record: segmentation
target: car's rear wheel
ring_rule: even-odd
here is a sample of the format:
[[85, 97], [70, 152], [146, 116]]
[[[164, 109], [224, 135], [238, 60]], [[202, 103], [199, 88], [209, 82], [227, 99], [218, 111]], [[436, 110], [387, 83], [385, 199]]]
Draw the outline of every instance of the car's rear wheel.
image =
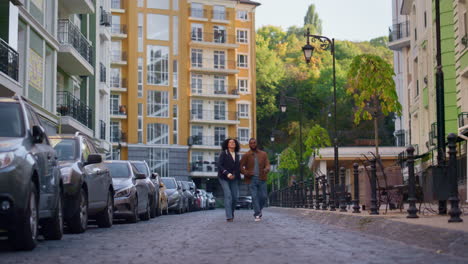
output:
[[30, 191], [28, 197], [29, 197], [27, 207], [23, 215], [22, 214], [22, 219], [18, 219], [18, 223], [16, 226], [16, 230], [9, 232], [9, 239], [17, 250], [31, 250], [35, 248], [37, 244], [38, 224], [37, 192], [35, 184], [31, 182]]
[[59, 240], [62, 238], [63, 234], [64, 221], [63, 218], [63, 202], [62, 197], [61, 190], [60, 190], [56, 208], [53, 217], [44, 221], [42, 228], [43, 228], [42, 233], [45, 239], [50, 240]]
[[107, 202], [107, 204], [104, 210], [98, 214], [97, 219], [96, 217], [98, 227], [103, 228], [108, 228], [112, 226], [113, 222], [113, 197], [111, 192], [109, 191]]
[[83, 233], [87, 229], [88, 217], [88, 201], [86, 192], [83, 188], [80, 190], [79, 201], [79, 206], [78, 210], [67, 222], [68, 225], [71, 233]]
[[147, 201], [146, 211], [140, 215], [140, 219], [144, 221], [148, 221], [150, 218], [150, 213], [151, 209], [149, 204], [150, 198], [149, 196], [148, 198], [148, 203]]

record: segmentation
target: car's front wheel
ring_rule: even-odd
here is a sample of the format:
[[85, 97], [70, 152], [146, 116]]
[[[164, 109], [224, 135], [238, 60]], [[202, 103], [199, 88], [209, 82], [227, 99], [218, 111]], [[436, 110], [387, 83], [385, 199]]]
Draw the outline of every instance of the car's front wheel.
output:
[[107, 202], [107, 204], [105, 208], [102, 212], [98, 214], [97, 219], [96, 217], [98, 227], [103, 228], [108, 228], [112, 226], [113, 222], [113, 197], [111, 192], [109, 191]]
[[63, 234], [64, 221], [63, 218], [63, 202], [61, 192], [60, 190], [57, 205], [55, 209], [53, 217], [44, 221], [42, 228], [43, 228], [42, 233], [45, 239], [50, 240], [59, 240], [62, 238]]
[[68, 219], [67, 223], [72, 234], [73, 233], [83, 233], [87, 229], [88, 217], [88, 200], [86, 192], [83, 188], [80, 190], [80, 194], [78, 198], [79, 200], [79, 207], [77, 212], [69, 219]]
[[151, 209], [149, 204], [150, 198], [149, 196], [148, 199], [148, 203], [147, 201], [146, 211], [142, 214], [140, 215], [140, 219], [144, 221], [148, 221], [150, 218], [150, 213]]
[[9, 233], [9, 239], [17, 250], [31, 250], [35, 248], [37, 244], [38, 224], [37, 192], [35, 184], [31, 181], [30, 191], [28, 197], [28, 202], [27, 207], [23, 215], [22, 214], [22, 219], [18, 219], [16, 229]]

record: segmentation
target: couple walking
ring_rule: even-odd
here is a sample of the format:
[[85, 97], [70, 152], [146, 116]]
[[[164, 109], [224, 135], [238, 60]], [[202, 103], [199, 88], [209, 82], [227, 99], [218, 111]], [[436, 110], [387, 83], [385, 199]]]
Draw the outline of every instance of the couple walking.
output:
[[267, 187], [266, 185], [267, 175], [270, 169], [269, 161], [266, 152], [257, 149], [257, 142], [255, 138], [249, 139], [249, 151], [243, 155], [241, 159], [239, 155], [240, 145], [236, 139], [226, 139], [222, 145], [222, 151], [219, 156], [218, 161], [218, 178], [224, 193], [224, 203], [226, 214], [226, 218], [228, 222], [232, 222], [234, 218], [234, 209], [235, 211], [239, 190], [239, 182], [242, 180], [240, 174], [243, 173], [245, 183], [249, 184], [249, 188], [252, 196], [255, 221], [260, 221], [262, 216], [262, 210], [265, 204], [267, 196]]

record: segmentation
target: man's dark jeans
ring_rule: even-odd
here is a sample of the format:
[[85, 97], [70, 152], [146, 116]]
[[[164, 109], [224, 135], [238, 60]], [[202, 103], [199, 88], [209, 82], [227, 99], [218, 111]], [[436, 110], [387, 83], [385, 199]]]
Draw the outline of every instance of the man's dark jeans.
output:
[[266, 181], [261, 180], [257, 177], [252, 177], [252, 180], [249, 187], [251, 192], [254, 211], [254, 216], [258, 216], [262, 214], [262, 210], [266, 202], [267, 196], [267, 188]]

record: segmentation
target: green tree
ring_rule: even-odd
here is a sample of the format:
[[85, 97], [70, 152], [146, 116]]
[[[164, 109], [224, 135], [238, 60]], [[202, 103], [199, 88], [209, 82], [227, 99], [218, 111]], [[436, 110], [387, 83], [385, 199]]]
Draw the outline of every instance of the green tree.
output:
[[393, 67], [386, 61], [379, 56], [367, 54], [363, 54], [355, 57], [352, 62], [347, 75], [348, 83], [347, 94], [353, 97], [355, 107], [354, 118], [355, 124], [359, 124], [362, 120], [373, 120], [375, 137], [376, 155], [379, 156], [378, 145], [378, 121], [377, 123], [378, 114], [381, 113], [386, 116], [393, 112], [401, 116], [401, 106], [398, 99], [393, 78], [394, 72]]
[[304, 18], [304, 26], [305, 28], [309, 27], [311, 33], [321, 34], [322, 32], [322, 21], [319, 17], [317, 11], [316, 13], [316, 8], [314, 4], [310, 4], [308, 8], [307, 12]]
[[285, 169], [289, 171], [295, 171], [298, 169], [299, 165], [296, 152], [290, 147], [289, 147], [285, 149], [284, 149], [282, 153], [281, 152], [279, 167], [281, 169]]
[[322, 127], [320, 125], [316, 124], [308, 131], [304, 144], [305, 144], [305, 149], [304, 158], [307, 158], [306, 159], [312, 155], [314, 156], [318, 156], [320, 155], [319, 150], [322, 148], [327, 147], [331, 145], [331, 141], [327, 131]]

